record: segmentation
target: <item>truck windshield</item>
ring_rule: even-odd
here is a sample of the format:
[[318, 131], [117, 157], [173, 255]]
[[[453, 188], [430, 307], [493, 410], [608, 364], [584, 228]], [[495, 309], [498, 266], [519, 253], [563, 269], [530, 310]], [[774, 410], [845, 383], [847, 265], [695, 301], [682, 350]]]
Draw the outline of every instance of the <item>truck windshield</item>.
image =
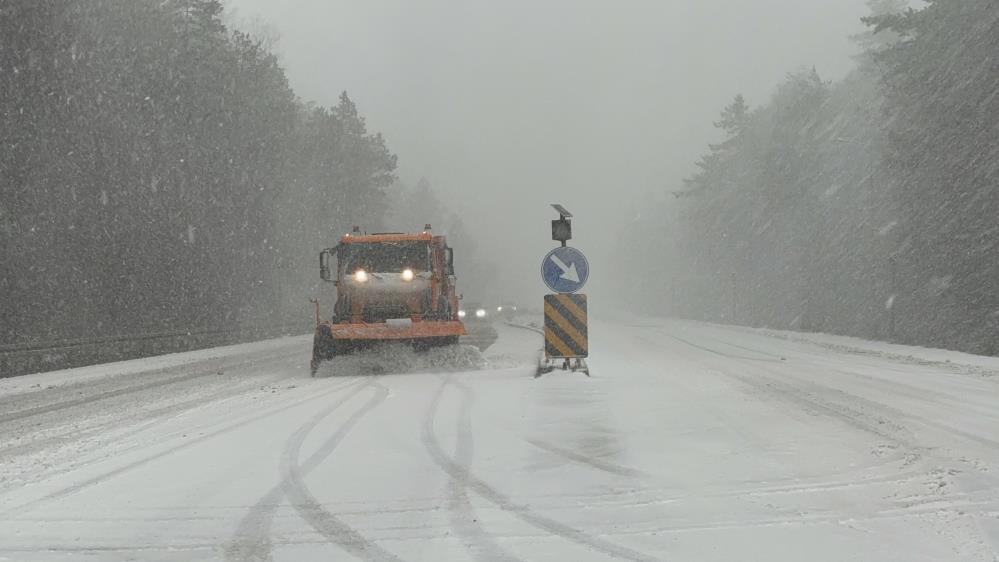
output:
[[399, 272], [407, 268], [418, 272], [427, 270], [429, 262], [429, 243], [422, 241], [404, 241], [400, 242], [367, 243], [353, 243], [341, 245], [339, 257], [347, 273], [352, 273], [360, 269], [371, 272]]

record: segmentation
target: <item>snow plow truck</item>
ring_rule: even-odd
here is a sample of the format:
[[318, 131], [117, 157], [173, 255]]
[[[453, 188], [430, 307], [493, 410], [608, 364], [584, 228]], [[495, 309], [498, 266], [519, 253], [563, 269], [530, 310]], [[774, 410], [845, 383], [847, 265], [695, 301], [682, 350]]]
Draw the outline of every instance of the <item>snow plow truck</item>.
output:
[[458, 297], [456, 293], [452, 249], [447, 245], [445, 236], [433, 234], [428, 224], [421, 233], [390, 233], [362, 234], [356, 226], [352, 233], [343, 236], [337, 246], [320, 252], [320, 276], [325, 281], [335, 283], [337, 297], [331, 319], [321, 320], [317, 301], [316, 327], [310, 373], [315, 376], [319, 366], [338, 357], [386, 342], [405, 343], [420, 351], [433, 347], [458, 345], [459, 336], [467, 334], [459, 316]]

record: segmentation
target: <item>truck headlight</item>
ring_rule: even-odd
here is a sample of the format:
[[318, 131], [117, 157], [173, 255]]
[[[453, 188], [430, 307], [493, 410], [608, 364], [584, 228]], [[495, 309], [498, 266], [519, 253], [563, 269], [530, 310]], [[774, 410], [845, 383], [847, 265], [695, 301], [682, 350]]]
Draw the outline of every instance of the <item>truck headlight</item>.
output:
[[459, 310], [458, 313], [458, 317], [460, 318], [464, 318], [466, 315], [466, 311], [464, 310]]
[[401, 276], [404, 281], [412, 281], [414, 278], [414, 273], [412, 269], [405, 269], [404, 271], [403, 269]]
[[354, 273], [354, 277], [356, 281], [362, 283], [367, 281], [369, 277], [367, 273], [363, 269], [359, 269]]
[[485, 309], [477, 309], [475, 314], [477, 318], [483, 318], [487, 315]]

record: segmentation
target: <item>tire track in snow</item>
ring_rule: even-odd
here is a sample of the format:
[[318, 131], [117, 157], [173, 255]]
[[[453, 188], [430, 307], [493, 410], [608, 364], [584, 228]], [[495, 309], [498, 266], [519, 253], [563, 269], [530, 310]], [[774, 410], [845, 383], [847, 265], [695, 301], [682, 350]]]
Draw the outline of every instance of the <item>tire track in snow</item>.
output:
[[[841, 488], [843, 481], [851, 475], [859, 475], [897, 465], [901, 468], [911, 466], [922, 458], [922, 450], [908, 446], [894, 435], [882, 433], [888, 428], [879, 428], [879, 424], [862, 424], [844, 412], [834, 411], [827, 403], [820, 404], [812, 400], [792, 399], [782, 395], [773, 387], [786, 384], [781, 380], [769, 378], [770, 371], [761, 371], [767, 367], [754, 363], [741, 366], [747, 370], [753, 370], [760, 375], [751, 377], [729, 372], [731, 365], [716, 366], [710, 369], [711, 373], [734, 382], [741, 388], [767, 401], [781, 400], [794, 405], [798, 409], [781, 409], [783, 414], [799, 418], [797, 411], [810, 416], [826, 415], [868, 433], [872, 433], [888, 441], [880, 446], [889, 449], [889, 454], [879, 454], [872, 451], [880, 460], [872, 464], [829, 473], [821, 479], [808, 479], [790, 478], [779, 480], [768, 480], [768, 485], [776, 485], [780, 482], [787, 482], [780, 485], [790, 491], [830, 485], [835, 488]], [[713, 355], [738, 360], [742, 358], [722, 351], [706, 348], [670, 334], [663, 329], [664, 335], [683, 344], [680, 348], [670, 349], [671, 354], [682, 354], [687, 359], [704, 363], [703, 350]], [[730, 428], [742, 434], [745, 428], [721, 419], [718, 412], [708, 406], [714, 415]], [[659, 342], [637, 334], [635, 338], [650, 346], [660, 346]], [[791, 368], [785, 361], [773, 360], [774, 368]], [[743, 495], [751, 490], [738, 490], [721, 494], [727, 496]], [[925, 471], [907, 471], [898, 478], [916, 475], [925, 475]], [[810, 420], [803, 418], [798, 422], [808, 424]]]
[[[730, 366], [725, 366], [716, 372], [755, 390], [763, 395], [789, 402], [799, 407], [829, 416], [861, 431], [872, 434], [896, 446], [904, 446], [914, 448], [909, 440], [903, 435], [905, 428], [885, 418], [878, 416], [876, 412], [869, 413], [858, 409], [855, 405], [872, 406], [876, 409], [887, 409], [882, 405], [878, 405], [855, 396], [849, 395], [854, 405], [845, 404], [831, 400], [816, 393], [811, 393], [799, 386], [809, 386], [814, 389], [819, 386], [794, 377], [798, 386], [776, 377], [771, 371], [744, 365], [745, 374], [733, 373]], [[669, 337], [690, 347], [731, 359], [742, 360], [746, 358], [707, 348], [670, 334]], [[770, 360], [776, 364], [785, 364], [778, 360]], [[833, 391], [834, 389], [822, 386], [824, 390]]]
[[[941, 455], [940, 451], [920, 445], [917, 440], [917, 433], [908, 427], [914, 424], [935, 428], [956, 438], [960, 438], [994, 449], [999, 448], [999, 442], [926, 417], [920, 417], [883, 403], [870, 400], [854, 393], [809, 379], [793, 371], [785, 373], [787, 380], [777, 377], [781, 374], [746, 365], [748, 375], [739, 374], [726, 370], [721, 373], [763, 393], [803, 408], [825, 414], [862, 431], [881, 437], [915, 458], [927, 456], [934, 462], [951, 465], [960, 460]], [[970, 534], [976, 534], [980, 544], [994, 556], [997, 550], [990, 533], [985, 530], [978, 515], [971, 511], [943, 508], [932, 513], [952, 511], [960, 518], [970, 518]], [[671, 338], [693, 347], [720, 355], [734, 357], [724, 353], [699, 346], [669, 333]], [[833, 366], [825, 367], [837, 374], [871, 380], [867, 377]], [[938, 526], [944, 534], [956, 524], [949, 522]], [[985, 500], [984, 505], [995, 505], [995, 500]]]
[[[92, 395], [27, 408], [0, 415], [0, 424], [14, 422], [49, 413], [90, 404], [96, 402], [179, 383], [217, 374], [220, 369], [234, 369], [251, 365], [259, 365], [261, 361], [272, 362], [278, 362], [301, 355], [299, 351], [291, 353], [286, 353], [273, 357], [248, 359], [227, 365], [196, 368], [193, 372], [165, 379], [157, 379], [152, 382], [132, 385]], [[177, 369], [167, 368], [142, 374], [143, 377], [153, 376], [159, 373]], [[23, 401], [25, 397], [15, 396], [3, 402], [16, 401]]]
[[[971, 405], [955, 396], [943, 396], [930, 390], [908, 385], [902, 385], [895, 381], [869, 376], [833, 365], [819, 364], [820, 368], [853, 378], [872, 388], [879, 387], [895, 395], [903, 394], [911, 398], [933, 404], [940, 404], [947, 407], [968, 409]], [[856, 394], [847, 392], [834, 387], [795, 377], [797, 381], [813, 390], [844, 395], [850, 400], [863, 403], [880, 409], [901, 419], [927, 425], [988, 447], [999, 449], [999, 441], [969, 432], [945, 423], [923, 417], [917, 417], [887, 405], [868, 400]], [[727, 357], [739, 359], [743, 358], [701, 346], [671, 334], [667, 334], [672, 338], [699, 349]], [[771, 353], [732, 343], [713, 337], [706, 337], [717, 343], [775, 357], [781, 357]], [[960, 364], [943, 362], [915, 363], [920, 366], [932, 366], [950, 370], [960, 367]], [[905, 356], [890, 356], [882, 357], [874, 353], [873, 356], [888, 362], [900, 361], [904, 364], [912, 364], [901, 361]], [[849, 353], [848, 349], [842, 349], [838, 346], [821, 346], [837, 353]], [[988, 415], [996, 415], [996, 410], [991, 408], [984, 410], [978, 407], [977, 412]], [[818, 343], [807, 340], [783, 339], [797, 343]], [[823, 358], [812, 355], [816, 359], [821, 362]]]
[[[920, 357], [899, 351], [871, 349], [849, 343], [849, 337], [841, 336], [847, 340], [840, 343], [810, 337], [805, 333], [781, 330], [722, 324], [714, 324], [706, 322], [690, 321], [701, 325], [782, 341], [822, 348], [836, 353], [887, 361], [898, 364], [925, 367], [934, 367], [964, 375], [971, 375], [977, 378], [990, 380], [995, 378], [999, 373], [995, 370], [985, 366]], [[906, 347], [902, 344], [872, 341], [871, 343]], [[657, 326], [662, 329], [667, 326]]]
[[425, 420], [423, 436], [424, 444], [436, 464], [455, 481], [459, 482], [463, 487], [476, 493], [481, 497], [529, 525], [566, 540], [616, 559], [644, 562], [651, 562], [661, 560], [626, 547], [612, 543], [602, 538], [533, 512], [530, 508], [518, 504], [473, 474], [468, 466], [463, 466], [455, 459], [444, 453], [433, 429], [434, 421], [444, 389], [449, 383], [449, 379], [444, 379]]
[[[795, 384], [771, 377], [774, 373], [766, 372], [760, 374], [768, 379], [770, 387], [780, 387], [778, 392], [800, 405], [807, 403], [858, 427], [856, 421], [867, 418], [875, 417], [875, 423], [867, 423], [861, 428], [889, 439], [882, 431], [886, 428], [893, 432], [896, 443], [920, 455], [927, 449], [916, 442], [919, 426], [932, 428], [954, 437], [999, 451], [999, 441], [960, 428], [945, 422], [911, 413], [878, 401], [868, 399], [855, 392], [815, 381], [792, 371], [788, 374]], [[946, 409], [967, 409], [971, 407], [957, 397], [936, 395], [930, 390], [894, 383], [889, 380], [868, 376], [839, 366], [822, 364], [821, 358], [817, 358], [819, 368], [859, 381], [867, 388], [884, 392], [891, 396], [902, 396]], [[980, 409], [975, 409], [977, 416], [995, 418], [999, 410], [992, 408], [984, 412]], [[956, 459], [942, 457], [938, 453], [929, 455], [950, 463]], [[836, 415], [832, 410], [844, 410]], [[917, 431], [910, 429], [914, 425]]]
[[[933, 404], [941, 404], [951, 408], [974, 409], [978, 414], [991, 416], [997, 413], [993, 403], [986, 400], [973, 404], [959, 396], [943, 394], [927, 388], [905, 383], [905, 381], [886, 379], [850, 370], [840, 366], [830, 364], [827, 357], [813, 351], [795, 350], [804, 355], [795, 362], [804, 363], [826, 370], [833, 371], [848, 376], [872, 388], [879, 387], [894, 395], [903, 394], [911, 398]], [[895, 359], [902, 356], [885, 356], [871, 355], [874, 360], [889, 364], [893, 363], [911, 367], [924, 367], [939, 368], [948, 373], [962, 366], [958, 363], [936, 362], [931, 364], [909, 363]], [[783, 358], [783, 356], [726, 341], [717, 337], [699, 335], [699, 337], [724, 345], [741, 349], [764, 355]], [[847, 354], [849, 350], [823, 346], [824, 352], [832, 351], [838, 354]], [[781, 342], [805, 343], [809, 340], [780, 339]], [[869, 362], [868, 367], [884, 369], [884, 366]]]
[[632, 468], [620, 465], [589, 456], [567, 449], [558, 446], [539, 439], [527, 438], [526, 441], [530, 444], [538, 448], [547, 452], [574, 462], [585, 465], [597, 470], [619, 476], [631, 478], [643, 478], [649, 476], [642, 471]]
[[346, 543], [347, 550], [356, 553], [357, 547], [368, 547], [372, 555], [367, 559], [396, 560], [394, 556], [367, 542], [355, 531], [324, 511], [304, 486], [304, 477], [329, 456], [344, 437], [361, 418], [385, 399], [387, 392], [380, 384], [376, 388], [380, 389], [364, 407], [353, 415], [314, 453], [303, 463], [299, 464], [300, 449], [306, 437], [324, 420], [365, 389], [373, 387], [375, 383], [361, 379], [348, 384], [355, 388], [329, 405], [297, 430], [288, 441], [282, 459], [282, 469], [283, 479], [255, 504], [243, 518], [224, 552], [225, 559], [231, 561], [272, 561], [271, 525], [283, 497], [287, 496], [296, 510], [321, 535], [337, 544]]
[[303, 464], [299, 464], [301, 447], [308, 432], [299, 432], [286, 449], [284, 459], [285, 482], [282, 488], [285, 494], [301, 517], [320, 534], [352, 554], [366, 560], [385, 561], [399, 561], [398, 557], [364, 537], [357, 531], [326, 510], [312, 495], [304, 481], [304, 477], [329, 456], [342, 440], [364, 416], [381, 404], [388, 397], [388, 390], [380, 384], [373, 384], [376, 392], [366, 404], [343, 423], [331, 437]]
[[[459, 536], [466, 541], [465, 545], [477, 559], [488, 560], [514, 561], [519, 559], [504, 549], [482, 528], [468, 495], [468, 482], [449, 473], [448, 494], [449, 517], [452, 527]], [[454, 385], [462, 394], [457, 426], [457, 437], [454, 460], [450, 459], [442, 449], [434, 431], [434, 424], [444, 391], [452, 378], [448, 376], [442, 381], [425, 418], [421, 438], [425, 447], [438, 464], [449, 460], [468, 471], [474, 457], [473, 438], [471, 419], [471, 407], [474, 401], [474, 395], [470, 389], [463, 385]]]
[[306, 403], [324, 398], [359, 382], [352, 381], [324, 391], [271, 409], [263, 412], [258, 412], [203, 435], [108, 471], [96, 476], [33, 500], [0, 511], [0, 519], [12, 517], [54, 500], [74, 494], [83, 490], [97, 485], [130, 471], [169, 456], [177, 452], [202, 443], [217, 437], [239, 429], [243, 427], [294, 408]]
[[[743, 361], [748, 361], [774, 363], [782, 363], [783, 359], [779, 356], [767, 353], [767, 357], [752, 357], [721, 351], [697, 344], [680, 337], [673, 334], [667, 334], [673, 339], [687, 345], [706, 352], [728, 358]], [[756, 353], [762, 353], [748, 348], [732, 345], [735, 347]]]
[[960, 516], [972, 513], [990, 514], [988, 510], [995, 506], [995, 502], [969, 500], [955, 502], [945, 505], [922, 505], [907, 507], [890, 507], [864, 515], [858, 515], [845, 512], [807, 512], [784, 517], [779, 516], [758, 518], [722, 519], [702, 522], [692, 521], [672, 521], [669, 526], [651, 526], [643, 528], [635, 528], [619, 531], [621, 536], [636, 536], [654, 534], [680, 534], [690, 532], [749, 529], [771, 527], [832, 525], [848, 527], [852, 524], [915, 518], [944, 514]]
[[[869, 403], [902, 420], [933, 427], [939, 430], [994, 449], [999, 450], [999, 441], [966, 431], [946, 423], [924, 417], [919, 417], [884, 404], [870, 401], [856, 394], [850, 393], [831, 386], [804, 380], [802, 384], [807, 385], [814, 389], [832, 393], [838, 393], [855, 400]], [[823, 367], [828, 370], [863, 382], [870, 388], [880, 388], [897, 396], [904, 396], [931, 404], [953, 409], [967, 409], [971, 407], [955, 397], [946, 397], [935, 395], [928, 391], [921, 391], [913, 387], [904, 387], [886, 380], [877, 379], [837, 367]], [[998, 420], [999, 409], [993, 408], [986, 412], [976, 408], [976, 415], [983, 417], [988, 416]]]
[[[157, 425], [169, 421], [171, 415], [185, 413], [208, 403], [233, 397], [251, 391], [259, 386], [273, 384], [290, 378], [287, 374], [255, 381], [251, 384], [229, 385], [216, 391], [183, 401], [165, 405], [149, 410], [138, 410], [132, 418], [141, 417], [142, 421], [137, 427], [115, 435], [116, 441], [144, 432]], [[83, 439], [100, 434], [111, 428], [118, 428], [124, 422], [120, 419], [111, 419], [85, 428], [73, 429], [60, 434], [0, 448], [0, 458], [30, 454], [72, 443], [78, 443]], [[124, 423], [135, 421], [134, 419], [128, 419]]]
[[[786, 517], [771, 517], [710, 520], [706, 521], [686, 520], [672, 521], [668, 527], [660, 525], [634, 526], [616, 532], [619, 536], [676, 535], [693, 532], [780, 527], [809, 527], [825, 525], [850, 528], [863, 532], [872, 531], [856, 526], [869, 522], [900, 520], [916, 518], [921, 519], [934, 515], [959, 516], [971, 514], [993, 519], [999, 516], [994, 502], [978, 501], [956, 501], [945, 505], [923, 505], [908, 507], [893, 507], [860, 516], [855, 514], [830, 512], [798, 514]], [[153, 544], [82, 544], [68, 537], [65, 542], [46, 545], [46, 553], [54, 555], [61, 554], [93, 555], [103, 553], [130, 553], [138, 559], [151, 558], [168, 550], [176, 554], [182, 551], [204, 551], [204, 555], [195, 556], [188, 553], [192, 558], [207, 559], [217, 552], [217, 543], [209, 539], [185, 538], [181, 541]], [[326, 543], [319, 537], [296, 536], [282, 539], [279, 544], [286, 546], [298, 545], [321, 546]], [[3, 547], [2, 552], [9, 555], [15, 553], [38, 554], [38, 547], [33, 545]], [[521, 533], [509, 536], [524, 543], [535, 543], [546, 535]], [[396, 531], [407, 531], [407, 537], [412, 537], [409, 531], [427, 530], [424, 524], [392, 528]], [[445, 537], [428, 533], [422, 540], [439, 540]], [[92, 521], [87, 519], [75, 521]]]

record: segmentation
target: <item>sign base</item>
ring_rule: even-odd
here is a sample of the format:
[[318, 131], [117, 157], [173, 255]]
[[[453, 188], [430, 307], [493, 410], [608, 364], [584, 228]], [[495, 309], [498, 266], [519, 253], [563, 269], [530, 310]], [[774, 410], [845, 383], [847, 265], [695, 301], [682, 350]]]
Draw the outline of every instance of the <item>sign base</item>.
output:
[[549, 358], [542, 354], [539, 360], [539, 365], [534, 378], [537, 378], [550, 373], [558, 369], [564, 371], [581, 372], [589, 378], [590, 372], [587, 364], [584, 358], [562, 359], [555, 359]]

